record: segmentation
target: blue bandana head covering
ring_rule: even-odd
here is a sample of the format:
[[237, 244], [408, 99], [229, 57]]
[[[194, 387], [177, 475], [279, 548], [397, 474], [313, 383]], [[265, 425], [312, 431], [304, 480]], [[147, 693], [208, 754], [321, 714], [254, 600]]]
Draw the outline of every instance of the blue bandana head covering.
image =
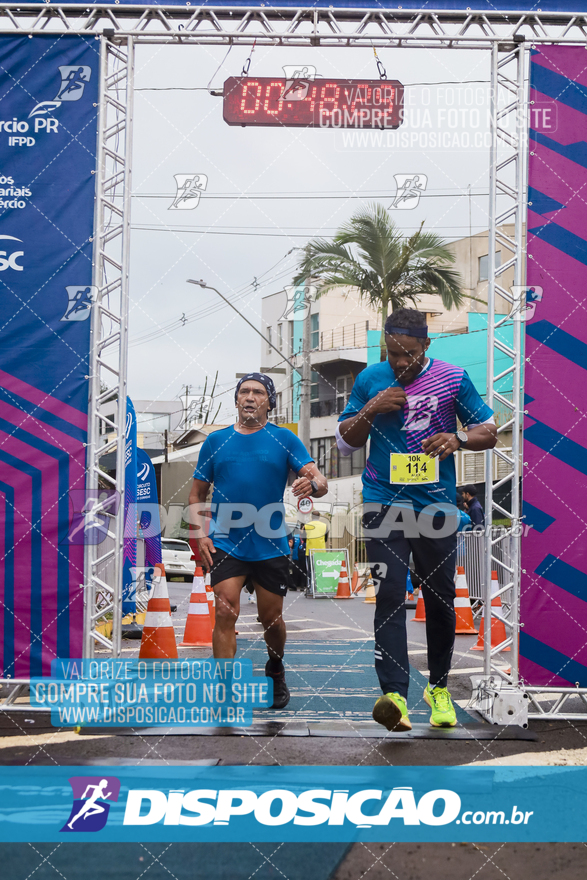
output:
[[406, 327], [399, 327], [394, 325], [393, 320], [393, 312], [387, 319], [385, 323], [385, 333], [388, 335], [392, 335], [399, 334], [424, 339], [428, 337], [428, 328], [426, 324], [420, 326]]
[[262, 373], [252, 372], [242, 377], [238, 382], [235, 391], [235, 404], [237, 401], [238, 392], [242, 384], [246, 381], [254, 380], [262, 384], [266, 389], [268, 394], [270, 406], [270, 411], [276, 407], [276, 390], [272, 379], [268, 376]]

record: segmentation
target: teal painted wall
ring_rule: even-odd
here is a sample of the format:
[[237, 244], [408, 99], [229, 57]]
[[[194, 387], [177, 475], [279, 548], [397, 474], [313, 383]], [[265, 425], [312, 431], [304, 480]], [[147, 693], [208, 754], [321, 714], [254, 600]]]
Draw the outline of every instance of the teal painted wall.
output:
[[[466, 369], [473, 383], [481, 395], [486, 394], [487, 357], [487, 315], [480, 313], [468, 313], [468, 332], [454, 335], [430, 333], [431, 343], [427, 353], [431, 356]], [[496, 330], [496, 339], [511, 347], [513, 343], [513, 324], [509, 320]], [[494, 375], [497, 375], [511, 365], [511, 359], [496, 350]], [[512, 391], [512, 377], [509, 373], [499, 383], [497, 390], [504, 393]]]
[[380, 356], [381, 348], [380, 350], [381, 330], [367, 330], [367, 367], [380, 362]]

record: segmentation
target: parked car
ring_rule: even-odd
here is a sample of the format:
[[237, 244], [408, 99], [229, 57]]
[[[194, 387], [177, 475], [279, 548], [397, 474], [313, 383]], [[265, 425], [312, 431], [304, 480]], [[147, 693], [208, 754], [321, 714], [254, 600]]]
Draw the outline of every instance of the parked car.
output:
[[162, 559], [165, 569], [167, 577], [173, 577], [182, 576], [185, 582], [192, 582], [195, 571], [196, 563], [192, 559], [192, 551], [190, 546], [187, 541], [176, 539], [165, 538], [161, 540], [162, 552]]

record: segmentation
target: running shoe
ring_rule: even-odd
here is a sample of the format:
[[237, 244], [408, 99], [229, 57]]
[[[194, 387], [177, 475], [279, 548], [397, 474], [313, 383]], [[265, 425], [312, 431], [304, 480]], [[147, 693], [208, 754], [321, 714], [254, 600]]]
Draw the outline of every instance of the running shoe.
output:
[[451, 727], [456, 726], [457, 722], [456, 713], [449, 692], [447, 688], [441, 688], [437, 686], [431, 689], [429, 683], [424, 690], [424, 700], [431, 708], [430, 724], [434, 727]]
[[273, 679], [273, 700], [272, 709], [282, 709], [286, 707], [290, 699], [290, 693], [285, 678], [285, 669], [277, 673], [270, 672], [268, 668], [270, 662], [267, 662], [265, 670], [265, 675]]
[[384, 726], [390, 731], [397, 732], [401, 732], [411, 730], [412, 726], [408, 716], [406, 701], [398, 692], [385, 694], [376, 701], [372, 714], [375, 721]]

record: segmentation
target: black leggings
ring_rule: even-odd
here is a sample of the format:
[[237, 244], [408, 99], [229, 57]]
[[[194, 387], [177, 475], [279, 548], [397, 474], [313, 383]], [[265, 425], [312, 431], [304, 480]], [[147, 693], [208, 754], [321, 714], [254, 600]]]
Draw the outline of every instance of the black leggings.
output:
[[422, 583], [422, 592], [425, 604], [428, 663], [431, 686], [446, 687], [455, 640], [454, 580], [456, 560], [456, 533], [442, 538], [423, 537], [406, 538], [401, 530], [392, 530], [387, 537], [368, 537], [370, 529], [377, 529], [389, 509], [384, 506], [381, 512], [366, 513], [363, 518], [366, 549], [376, 589], [375, 630], [375, 667], [383, 693], [396, 692], [407, 698], [409, 679], [409, 669], [405, 603], [406, 581], [410, 551], [413, 555], [415, 571]]

